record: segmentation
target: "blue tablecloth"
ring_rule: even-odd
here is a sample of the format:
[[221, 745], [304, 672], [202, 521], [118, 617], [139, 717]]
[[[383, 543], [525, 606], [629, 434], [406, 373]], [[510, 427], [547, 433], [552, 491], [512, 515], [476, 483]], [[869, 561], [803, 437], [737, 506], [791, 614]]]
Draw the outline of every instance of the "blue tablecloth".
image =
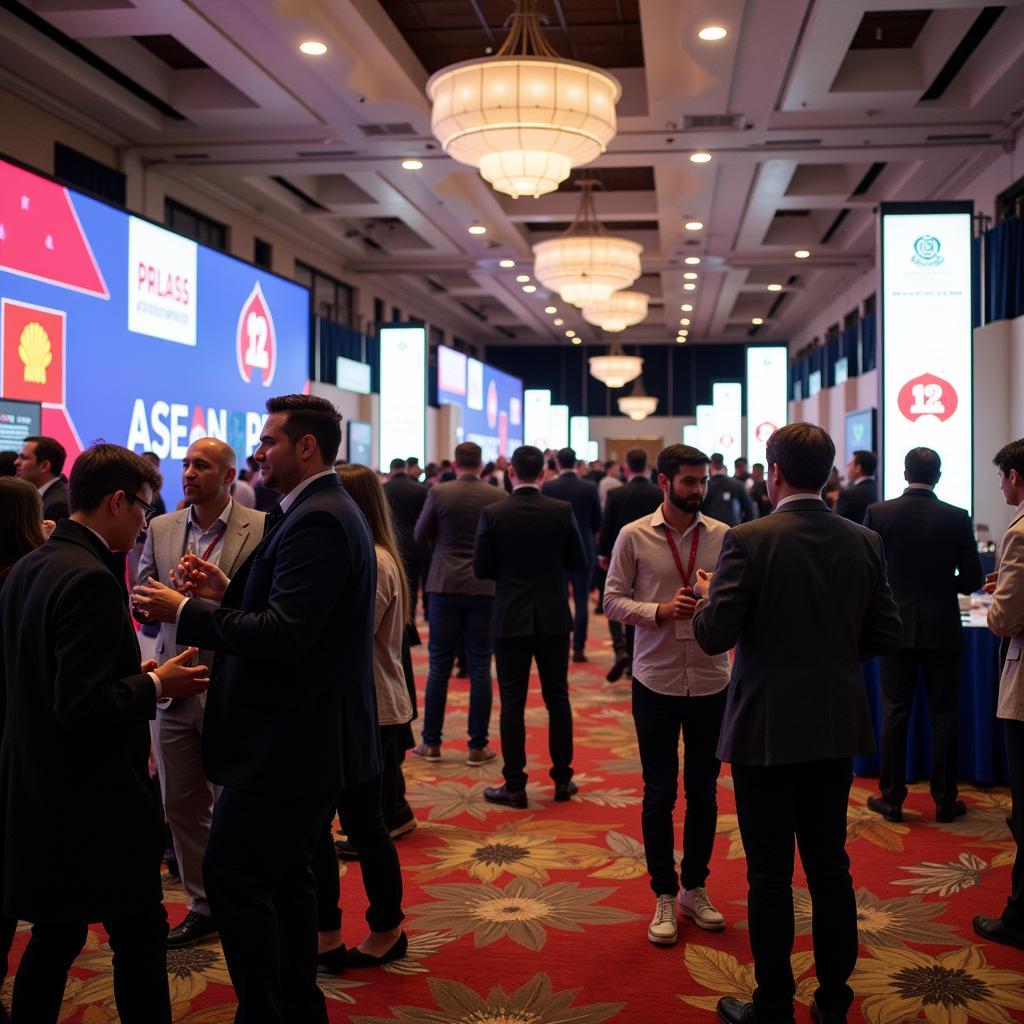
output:
[[[959, 720], [959, 778], [983, 785], [1005, 785], [1008, 780], [1002, 725], [996, 718], [999, 670], [999, 639], [984, 628], [966, 628], [962, 657]], [[907, 782], [929, 780], [931, 773], [931, 727], [923, 683], [919, 682], [910, 724], [907, 753]], [[877, 742], [880, 734], [881, 704], [878, 661], [873, 660], [864, 664], [863, 671]], [[854, 759], [854, 771], [856, 775], [875, 776], [879, 775], [879, 758], [877, 754]]]

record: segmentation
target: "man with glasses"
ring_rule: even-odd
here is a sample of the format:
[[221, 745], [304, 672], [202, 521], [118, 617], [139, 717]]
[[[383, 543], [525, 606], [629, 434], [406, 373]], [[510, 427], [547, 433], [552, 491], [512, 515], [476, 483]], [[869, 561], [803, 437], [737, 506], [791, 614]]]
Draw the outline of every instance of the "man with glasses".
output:
[[[13, 1019], [49, 1024], [58, 1020], [69, 968], [85, 943], [89, 922], [103, 922], [114, 954], [114, 998], [123, 1024], [171, 1024], [166, 967], [167, 918], [162, 903], [160, 864], [162, 841], [159, 808], [148, 775], [149, 723], [160, 698], [189, 698], [208, 686], [206, 666], [190, 667], [196, 649], [188, 648], [158, 668], [154, 661], [140, 666], [140, 652], [117, 571], [124, 571], [115, 553], [130, 549], [149, 515], [156, 473], [146, 461], [119, 445], [97, 444], [76, 459], [69, 481], [70, 518], [59, 522], [49, 541], [21, 559], [8, 577], [0, 597], [0, 809], [4, 914], [34, 923], [15, 981], [12, 1007]], [[68, 843], [67, 836], [90, 836], [87, 843]]]

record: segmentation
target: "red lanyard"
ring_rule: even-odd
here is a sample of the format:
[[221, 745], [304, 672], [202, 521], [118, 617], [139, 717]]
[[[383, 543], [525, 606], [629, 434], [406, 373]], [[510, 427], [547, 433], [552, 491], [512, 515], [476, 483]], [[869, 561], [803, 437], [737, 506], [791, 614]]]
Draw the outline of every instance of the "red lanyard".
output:
[[684, 586], [688, 588], [695, 568], [699, 539], [699, 524], [695, 523], [693, 527], [693, 536], [687, 572], [684, 574], [681, 558], [668, 524], [662, 524], [665, 535]]
[[208, 561], [213, 550], [223, 537], [226, 530], [226, 522], [221, 520], [216, 534], [201, 556], [202, 561]]

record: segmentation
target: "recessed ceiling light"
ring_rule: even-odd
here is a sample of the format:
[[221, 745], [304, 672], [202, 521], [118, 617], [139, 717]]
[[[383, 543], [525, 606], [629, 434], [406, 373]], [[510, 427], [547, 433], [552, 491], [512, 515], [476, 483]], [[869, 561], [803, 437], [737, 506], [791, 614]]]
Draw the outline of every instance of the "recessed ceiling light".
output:
[[694, 256], [690, 256], [685, 258], [684, 262], [688, 265], [699, 265], [701, 262], [701, 258]]
[[561, 318], [556, 318], [552, 321], [554, 325], [559, 327], [563, 325], [565, 321]]
[[582, 339], [578, 337], [571, 338], [571, 344], [578, 345], [582, 344]]
[[530, 281], [530, 276], [525, 274], [517, 275], [516, 280], [519, 283], [526, 283]]
[[531, 284], [526, 284], [522, 286], [522, 290], [526, 293], [530, 294], [535, 293], [537, 289], [535, 285]]
[[702, 230], [704, 226], [703, 222], [696, 220], [693, 220], [686, 222], [684, 226], [686, 230], [693, 231], [698, 231]]
[[557, 307], [550, 305], [544, 308], [544, 312], [548, 314], [553, 314], [557, 312]]
[[571, 329], [565, 331], [565, 335], [570, 338], [576, 337], [576, 332]]
[[681, 344], [685, 343], [687, 339], [684, 337], [676, 337], [676, 342]]
[[693, 308], [692, 304], [681, 304], [681, 311], [686, 312], [692, 312]]
[[772, 283], [767, 286], [767, 290], [771, 292], [776, 292], [781, 291], [783, 286], [778, 283]]
[[758, 326], [763, 324], [764, 322], [763, 318], [759, 317], [753, 317], [751, 320], [751, 324]]
[[300, 51], [306, 55], [317, 56], [324, 55], [327, 51], [327, 47], [323, 42], [316, 40], [308, 40], [301, 43], [299, 46]]
[[710, 162], [712, 158], [711, 154], [705, 151], [699, 151], [691, 154], [689, 158], [691, 162], [699, 164]]
[[804, 259], [810, 257], [810, 251], [803, 249], [794, 251], [794, 257], [800, 259]]
[[506, 258], [499, 261], [499, 267], [507, 269], [515, 267], [515, 261], [511, 259]]
[[680, 323], [683, 326], [689, 326], [691, 322], [689, 318], [681, 318]]
[[692, 283], [693, 282], [688, 282], [683, 285], [683, 290], [690, 291], [696, 290], [696, 284]]
[[473, 235], [481, 235], [486, 234], [487, 230], [485, 226], [478, 223], [474, 223], [467, 228], [468, 232]]
[[411, 158], [402, 161], [401, 166], [403, 169], [410, 170], [419, 170], [423, 168], [423, 164], [421, 160]]
[[683, 274], [684, 279], [689, 280], [698, 280], [698, 273], [690, 271], [692, 272], [687, 272]]
[[724, 27], [718, 26], [708, 26], [698, 31], [698, 37], [705, 41], [718, 41], [726, 37], [728, 33]]

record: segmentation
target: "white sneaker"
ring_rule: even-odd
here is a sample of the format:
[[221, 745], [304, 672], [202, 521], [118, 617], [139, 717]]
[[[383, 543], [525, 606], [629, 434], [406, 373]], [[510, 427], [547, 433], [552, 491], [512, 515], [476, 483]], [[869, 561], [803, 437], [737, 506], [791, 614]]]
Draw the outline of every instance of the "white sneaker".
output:
[[713, 931], [722, 930], [725, 926], [725, 920], [722, 914], [715, 909], [704, 887], [700, 887], [690, 890], [681, 890], [679, 897], [679, 910], [701, 928]]
[[653, 944], [671, 945], [676, 942], [678, 933], [676, 903], [675, 898], [671, 895], [665, 894], [657, 897], [657, 902], [654, 916], [648, 928], [648, 938]]

